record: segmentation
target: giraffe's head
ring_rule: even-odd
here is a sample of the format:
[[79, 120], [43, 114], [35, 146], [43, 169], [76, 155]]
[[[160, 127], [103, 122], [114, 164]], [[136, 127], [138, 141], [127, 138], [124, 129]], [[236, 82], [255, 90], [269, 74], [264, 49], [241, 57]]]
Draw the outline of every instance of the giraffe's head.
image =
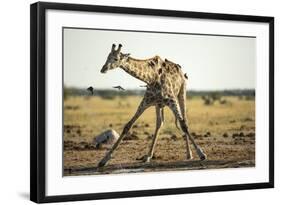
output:
[[114, 44], [113, 44], [110, 52], [104, 65], [101, 70], [101, 73], [105, 73], [109, 70], [111, 70], [118, 67], [122, 64], [122, 62], [128, 58], [129, 54], [125, 54], [121, 53], [121, 50], [122, 46], [120, 43], [117, 49], [116, 51], [115, 49], [116, 45]]

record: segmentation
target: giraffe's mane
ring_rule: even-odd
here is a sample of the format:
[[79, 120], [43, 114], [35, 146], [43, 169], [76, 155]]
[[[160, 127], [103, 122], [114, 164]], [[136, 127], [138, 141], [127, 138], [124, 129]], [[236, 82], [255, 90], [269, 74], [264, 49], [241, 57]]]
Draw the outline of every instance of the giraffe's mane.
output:
[[134, 61], [144, 62], [153, 60], [153, 59], [157, 58], [161, 59], [158, 55], [154, 55], [156, 56], [150, 58], [144, 59], [140, 59], [134, 58], [130, 56], [129, 59], [133, 60]]

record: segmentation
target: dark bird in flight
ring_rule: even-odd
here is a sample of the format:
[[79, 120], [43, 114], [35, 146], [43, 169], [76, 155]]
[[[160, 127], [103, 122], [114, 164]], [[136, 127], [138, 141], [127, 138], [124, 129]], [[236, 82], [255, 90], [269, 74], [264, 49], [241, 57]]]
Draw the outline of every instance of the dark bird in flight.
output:
[[88, 91], [93, 95], [94, 94], [94, 90], [92, 86], [91, 86], [87, 88], [87, 92]]
[[125, 90], [123, 87], [119, 86], [115, 86], [112, 88], [115, 88], [119, 90]]

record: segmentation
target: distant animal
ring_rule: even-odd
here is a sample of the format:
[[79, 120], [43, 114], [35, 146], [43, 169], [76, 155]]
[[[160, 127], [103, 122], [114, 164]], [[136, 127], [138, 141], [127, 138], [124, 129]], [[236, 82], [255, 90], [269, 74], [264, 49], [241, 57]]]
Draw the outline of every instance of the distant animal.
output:
[[94, 94], [94, 90], [92, 86], [91, 86], [87, 88], [87, 92], [88, 91], [93, 95]]
[[114, 43], [104, 65], [101, 70], [101, 73], [105, 73], [108, 71], [119, 67], [132, 76], [144, 82], [148, 85], [143, 98], [135, 114], [129, 122], [125, 126], [120, 136], [116, 142], [97, 166], [102, 167], [111, 159], [113, 153], [121, 142], [122, 140], [127, 134], [135, 122], [142, 114], [145, 110], [151, 106], [155, 106], [156, 112], [156, 128], [148, 155], [143, 156], [144, 162], [148, 162], [152, 159], [155, 146], [159, 131], [163, 124], [164, 114], [164, 107], [168, 106], [174, 114], [177, 121], [178, 121], [186, 139], [187, 159], [192, 159], [192, 154], [189, 143], [190, 139], [195, 148], [196, 152], [201, 160], [206, 160], [206, 155], [203, 151], [195, 142], [189, 131], [187, 124], [186, 109], [186, 80], [182, 71], [179, 65], [167, 60], [164, 61], [158, 56], [148, 59], [142, 60], [133, 58], [128, 54], [122, 53], [121, 50], [122, 45], [120, 43], [117, 50], [115, 50], [116, 45]]
[[102, 133], [95, 137], [94, 136], [93, 143], [96, 148], [101, 148], [99, 147], [103, 144], [112, 144], [116, 142], [119, 137], [119, 135], [115, 130], [111, 129], [108, 130]]
[[123, 87], [119, 86], [115, 86], [112, 88], [115, 88], [119, 90], [125, 90]]

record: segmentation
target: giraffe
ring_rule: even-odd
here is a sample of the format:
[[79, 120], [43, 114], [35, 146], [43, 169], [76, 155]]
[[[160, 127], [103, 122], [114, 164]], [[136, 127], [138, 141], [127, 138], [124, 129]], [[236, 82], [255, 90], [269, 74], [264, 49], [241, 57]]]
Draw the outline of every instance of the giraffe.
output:
[[175, 116], [176, 120], [180, 123], [181, 130], [183, 131], [186, 142], [187, 156], [186, 156], [188, 160], [193, 158], [190, 147], [189, 140], [194, 145], [196, 152], [201, 160], [205, 160], [207, 157], [203, 151], [195, 142], [193, 138], [189, 133], [186, 114], [186, 79], [179, 65], [172, 62], [167, 59], [163, 60], [158, 56], [149, 59], [141, 60], [130, 57], [130, 54], [126, 54], [121, 52], [122, 45], [120, 43], [117, 49], [115, 49], [116, 45], [114, 43], [104, 65], [101, 70], [101, 73], [105, 73], [108, 71], [119, 67], [132, 76], [146, 83], [147, 85], [146, 91], [143, 98], [134, 115], [124, 127], [120, 136], [116, 142], [99, 163], [98, 166], [101, 167], [105, 165], [111, 158], [113, 153], [131, 128], [136, 120], [140, 117], [147, 108], [151, 106], [155, 106], [156, 116], [156, 127], [148, 154], [143, 157], [144, 162], [149, 163], [152, 158], [160, 128], [162, 127], [164, 120], [164, 114], [163, 109], [165, 106], [169, 107]]

